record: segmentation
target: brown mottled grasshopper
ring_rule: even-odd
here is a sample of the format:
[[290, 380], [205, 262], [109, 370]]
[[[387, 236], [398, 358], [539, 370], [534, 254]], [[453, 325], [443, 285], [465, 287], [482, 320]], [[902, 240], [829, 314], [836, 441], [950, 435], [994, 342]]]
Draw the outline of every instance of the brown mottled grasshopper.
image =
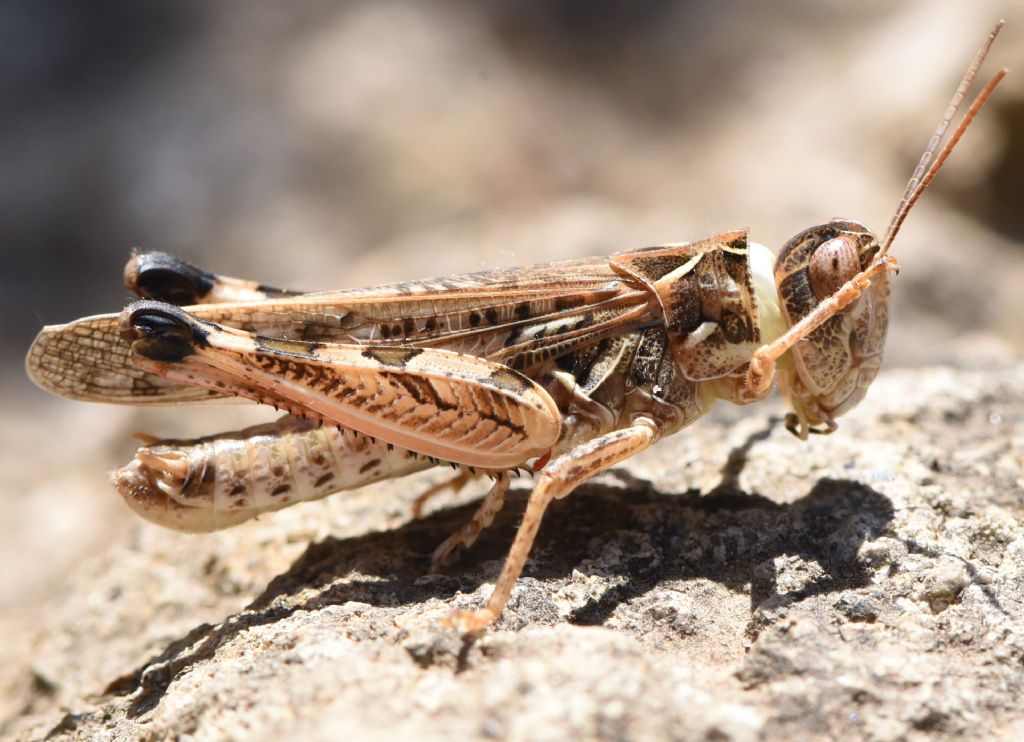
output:
[[472, 630], [488, 626], [501, 613], [527, 558], [546, 507], [588, 478], [621, 462], [698, 419], [717, 399], [743, 404], [766, 398], [776, 374], [793, 408], [786, 425], [799, 437], [836, 430], [835, 419], [858, 403], [880, 368], [888, 321], [889, 275], [898, 265], [888, 252], [905, 218], [1006, 71], [994, 75], [940, 151], [947, 128], [999, 30], [999, 22], [974, 59], [910, 181], [882, 241], [858, 222], [838, 218], [798, 233], [775, 257], [740, 229], [688, 244], [660, 246], [613, 255], [356, 290], [305, 295], [213, 275], [159, 253], [133, 255], [125, 274], [127, 286], [143, 298], [120, 312], [43, 328], [27, 356], [28, 373], [42, 388], [73, 399], [120, 403], [195, 403], [233, 395], [282, 408], [290, 413], [274, 423], [193, 441], [150, 441], [114, 476], [118, 491], [135, 511], [153, 522], [183, 531], [211, 531], [302, 501], [446, 462], [462, 470], [453, 485], [481, 473], [495, 481], [471, 522], [438, 548], [434, 563], [476, 539], [501, 507], [511, 472], [524, 468], [539, 475], [501, 575], [485, 609], [453, 615], [453, 624]]

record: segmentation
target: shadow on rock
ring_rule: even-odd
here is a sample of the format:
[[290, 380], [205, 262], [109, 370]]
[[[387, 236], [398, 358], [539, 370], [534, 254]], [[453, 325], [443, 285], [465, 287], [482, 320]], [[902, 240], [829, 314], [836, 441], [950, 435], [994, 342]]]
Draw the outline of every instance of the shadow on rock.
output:
[[[846, 480], [821, 479], [805, 496], [789, 505], [779, 505], [763, 497], [720, 487], [703, 497], [695, 490], [672, 498], [647, 492], [623, 506], [615, 493], [593, 486], [584, 513], [555, 512], [545, 527], [559, 534], [556, 551], [547, 540], [541, 544], [545, 556], [525, 573], [538, 578], [562, 578], [588, 558], [598, 573], [628, 576], [596, 602], [581, 607], [569, 620], [576, 624], [601, 625], [619, 605], [667, 581], [707, 579], [739, 592], [750, 592], [751, 612], [766, 601], [787, 605], [824, 593], [853, 589], [870, 583], [870, 571], [856, 559], [860, 545], [884, 533], [893, 515], [890, 500], [864, 484]], [[815, 565], [816, 575], [799, 590], [778, 594], [775, 560], [787, 556], [799, 563]], [[608, 523], [612, 531], [603, 541], [594, 524]], [[576, 520], [588, 523], [583, 531]], [[613, 557], [619, 553], [628, 555], [622, 560]], [[611, 550], [613, 559], [603, 558]]]
[[[610, 587], [599, 597], [574, 611], [568, 621], [577, 624], [602, 624], [617, 607], [667, 581], [711, 580], [737, 592], [750, 591], [752, 610], [766, 601], [785, 606], [822, 593], [852, 589], [869, 583], [869, 570], [856, 559], [861, 544], [884, 533], [893, 516], [892, 502], [868, 486], [853, 481], [822, 479], [794, 503], [781, 505], [755, 493], [744, 493], [736, 485], [747, 452], [760, 433], [730, 455], [721, 484], [705, 496], [694, 489], [681, 494], [660, 493], [647, 481], [618, 470], [601, 482], [592, 482], [550, 507], [510, 609], [530, 622], [551, 623], [561, 620], [551, 607], [551, 592], [575, 573], [606, 578]], [[528, 490], [516, 489], [494, 524], [447, 574], [426, 576], [432, 549], [471, 517], [475, 504], [439, 513], [390, 531], [346, 539], [329, 538], [311, 545], [288, 571], [276, 577], [246, 609], [216, 626], [200, 625], [133, 672], [109, 684], [106, 694], [134, 695], [127, 713], [134, 718], [156, 707], [174, 678], [198, 662], [213, 658], [219, 648], [250, 627], [276, 622], [298, 611], [310, 611], [354, 601], [377, 607], [406, 606], [474, 590], [496, 575], [522, 513]], [[815, 567], [800, 589], [779, 595], [775, 564], [783, 556]]]

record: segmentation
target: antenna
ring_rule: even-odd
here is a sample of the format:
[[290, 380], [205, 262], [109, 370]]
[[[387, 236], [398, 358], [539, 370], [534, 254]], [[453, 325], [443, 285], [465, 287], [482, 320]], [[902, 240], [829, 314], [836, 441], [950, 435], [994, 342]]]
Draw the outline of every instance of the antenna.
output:
[[998, 84], [1004, 79], [1009, 70], [1002, 69], [995, 75], [975, 99], [954, 132], [933, 163], [932, 159], [990, 48], [1005, 23], [999, 19], [970, 64], [947, 109], [942, 121], [937, 128], [911, 177], [883, 239], [877, 259], [885, 256], [911, 209], [934, 178], [974, 118]]

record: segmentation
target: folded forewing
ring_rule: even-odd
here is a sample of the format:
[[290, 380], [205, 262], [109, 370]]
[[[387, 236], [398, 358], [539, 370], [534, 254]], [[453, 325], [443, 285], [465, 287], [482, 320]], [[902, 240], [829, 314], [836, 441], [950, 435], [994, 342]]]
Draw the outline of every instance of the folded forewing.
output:
[[[276, 298], [270, 300], [196, 305], [185, 308], [198, 319], [255, 334], [291, 340], [398, 347], [438, 348], [497, 360], [525, 371], [555, 354], [596, 340], [626, 325], [644, 321], [645, 293], [610, 269], [605, 259], [596, 258], [365, 289]], [[132, 365], [127, 346], [118, 334], [118, 314], [92, 316], [67, 324], [44, 327], [34, 342], [26, 362], [29, 375], [39, 386], [56, 394], [78, 400], [132, 404], [198, 402], [225, 396], [215, 391], [195, 388], [158, 378]]]

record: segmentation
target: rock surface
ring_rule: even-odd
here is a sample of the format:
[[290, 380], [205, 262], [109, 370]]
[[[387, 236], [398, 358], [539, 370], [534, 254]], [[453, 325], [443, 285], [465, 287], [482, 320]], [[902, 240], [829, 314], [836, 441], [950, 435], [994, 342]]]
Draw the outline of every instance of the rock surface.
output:
[[[0, 138], [0, 398], [0, 736], [19, 739], [360, 737], [659, 738], [1022, 738], [1022, 485], [1024, 218], [1024, 8], [998, 0], [871, 0], [853, 5], [804, 0], [665, 3], [496, 2], [248, 3], [112, 2], [100, 13], [72, 0], [2, 4], [0, 26], [15, 43], [0, 45], [5, 136]], [[782, 407], [719, 408], [707, 419], [554, 506], [510, 607], [496, 628], [471, 644], [438, 628], [451, 608], [481, 605], [500, 566], [528, 489], [525, 480], [484, 539], [442, 575], [427, 575], [430, 550], [468, 518], [479, 490], [437, 501], [425, 519], [410, 521], [411, 499], [445, 472], [431, 473], [296, 508], [222, 534], [188, 538], [139, 523], [112, 492], [103, 474], [132, 456], [132, 431], [186, 437], [253, 424], [245, 408], [146, 411], [74, 404], [32, 390], [19, 363], [38, 327], [124, 306], [120, 272], [131, 245], [170, 251], [210, 269], [315, 291], [689, 241], [741, 226], [773, 250], [802, 228], [840, 214], [882, 229], [971, 52], [999, 16], [1008, 22], [982, 76], [1003, 65], [1014, 69], [905, 226], [895, 249], [900, 261], [884, 375], [835, 436], [800, 443], [769, 421]]]
[[439, 627], [450, 610], [478, 606], [489, 593], [527, 492], [525, 482], [482, 540], [442, 575], [427, 575], [428, 553], [473, 511], [452, 497], [417, 522], [407, 518], [410, 498], [437, 475], [429, 473], [288, 510], [222, 534], [188, 538], [139, 524], [129, 545], [118, 545], [73, 570], [66, 595], [47, 604], [45, 621], [7, 633], [3, 665], [4, 735], [22, 739], [299, 738], [618, 738], [683, 739], [987, 737], [1013, 739], [1024, 732], [1024, 364], [988, 373], [932, 369], [883, 373], [862, 407], [843, 420], [838, 434], [801, 443], [768, 417], [782, 407], [726, 408], [552, 506], [524, 575], [497, 626], [474, 642]]

